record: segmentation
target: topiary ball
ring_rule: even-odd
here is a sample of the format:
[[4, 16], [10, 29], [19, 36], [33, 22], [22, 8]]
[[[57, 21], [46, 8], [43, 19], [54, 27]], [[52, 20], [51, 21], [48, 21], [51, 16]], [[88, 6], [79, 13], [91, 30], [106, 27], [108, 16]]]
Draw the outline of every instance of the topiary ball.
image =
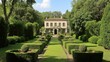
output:
[[79, 47], [79, 51], [82, 52], [86, 52], [87, 50], [87, 46], [83, 45], [80, 45]]

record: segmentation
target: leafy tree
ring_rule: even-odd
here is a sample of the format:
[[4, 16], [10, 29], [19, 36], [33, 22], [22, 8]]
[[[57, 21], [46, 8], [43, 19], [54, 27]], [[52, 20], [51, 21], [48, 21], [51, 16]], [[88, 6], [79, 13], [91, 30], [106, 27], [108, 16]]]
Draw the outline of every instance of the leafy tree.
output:
[[73, 32], [74, 30], [77, 36], [76, 36], [78, 39], [78, 36], [85, 34], [86, 30], [85, 29], [85, 25], [87, 21], [92, 21], [93, 20], [100, 21], [102, 17], [104, 10], [104, 9], [108, 2], [109, 4], [110, 1], [108, 0], [76, 0], [78, 1], [75, 0], [75, 3], [72, 2], [73, 8], [71, 12], [71, 16], [69, 17], [71, 18], [70, 21], [71, 25], [70, 23], [72, 30], [73, 28]]
[[44, 19], [49, 18], [60, 18], [62, 15], [63, 14], [59, 11], [55, 11], [53, 12], [43, 12], [42, 15]]
[[[13, 11], [14, 7], [16, 3], [16, 0], [1, 0], [2, 4], [1, 2], [3, 12], [4, 18], [1, 17], [0, 20], [0, 29], [1, 27], [0, 34], [0, 48], [8, 45], [7, 40], [6, 41], [8, 32], [9, 24], [9, 19]], [[7, 9], [7, 6], [11, 6], [9, 7]]]
[[109, 39], [110, 35], [110, 27], [109, 29], [110, 25], [110, 2], [106, 7], [104, 11], [104, 14], [101, 21], [102, 21], [101, 26], [101, 31], [100, 29], [101, 35], [101, 39], [103, 42], [103, 46], [108, 49], [110, 49], [110, 37]]
[[97, 22], [95, 21], [97, 20], [92, 20], [94, 21], [87, 21], [85, 25], [87, 33], [88, 32], [90, 32], [86, 34], [90, 34], [92, 36], [99, 36], [100, 34], [100, 29], [101, 21]]

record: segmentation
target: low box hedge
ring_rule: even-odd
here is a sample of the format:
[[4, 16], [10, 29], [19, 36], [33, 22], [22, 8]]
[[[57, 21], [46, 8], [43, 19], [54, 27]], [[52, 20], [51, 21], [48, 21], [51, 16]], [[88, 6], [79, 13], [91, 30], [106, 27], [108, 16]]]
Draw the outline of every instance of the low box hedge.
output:
[[74, 49], [75, 50], [79, 49], [79, 45], [69, 44], [68, 45], [67, 49], [69, 53], [70, 54], [71, 54], [71, 50]]
[[33, 49], [35, 50], [31, 50], [27, 52], [21, 52], [18, 50], [10, 50], [6, 51], [6, 61], [9, 62], [37, 62], [38, 60], [38, 49]]
[[84, 52], [74, 51], [73, 50], [72, 55], [74, 59], [74, 62], [102, 62], [103, 56], [103, 52], [99, 51], [89, 52]]
[[96, 47], [98, 45], [94, 44], [88, 43], [83, 43], [77, 42], [79, 43], [73, 42], [69, 42], [65, 44], [67, 45], [65, 47], [69, 53], [70, 55], [71, 53], [72, 48], [73, 49], [77, 50], [79, 47], [79, 46], [83, 44], [84, 45], [88, 47]]
[[39, 54], [42, 53], [45, 47], [44, 43], [36, 42], [38, 43], [27, 43], [23, 45], [27, 45], [29, 48], [30, 49], [38, 49], [39, 50]]

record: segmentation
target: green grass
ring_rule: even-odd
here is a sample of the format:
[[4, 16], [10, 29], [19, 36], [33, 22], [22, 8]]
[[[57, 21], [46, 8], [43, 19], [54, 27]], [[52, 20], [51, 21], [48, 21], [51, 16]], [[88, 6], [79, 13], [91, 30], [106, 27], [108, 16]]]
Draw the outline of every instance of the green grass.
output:
[[60, 46], [60, 42], [56, 39], [58, 38], [52, 38], [52, 40], [49, 45], [46, 52], [45, 52], [42, 60], [39, 61], [42, 62], [67, 62], [67, 58], [65, 53], [61, 45]]
[[14, 49], [20, 49], [23, 44], [28, 43], [32, 43], [36, 41], [37, 39], [36, 37], [35, 39], [25, 42], [21, 43], [13, 44], [15, 45], [10, 45], [6, 47], [2, 48], [0, 48], [0, 62], [6, 62], [6, 58], [4, 57], [6, 57], [5, 53], [7, 50]]

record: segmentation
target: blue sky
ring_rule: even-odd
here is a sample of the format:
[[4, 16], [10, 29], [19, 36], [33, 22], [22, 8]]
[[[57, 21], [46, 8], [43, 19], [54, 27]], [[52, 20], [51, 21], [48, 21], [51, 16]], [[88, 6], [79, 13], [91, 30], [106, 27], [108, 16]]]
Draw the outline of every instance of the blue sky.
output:
[[70, 11], [72, 7], [71, 8], [71, 4], [72, 0], [36, 0], [36, 2], [33, 6], [35, 10], [37, 10], [41, 12], [50, 11], [62, 11], [60, 12], [65, 13], [66, 10], [69, 10]]

